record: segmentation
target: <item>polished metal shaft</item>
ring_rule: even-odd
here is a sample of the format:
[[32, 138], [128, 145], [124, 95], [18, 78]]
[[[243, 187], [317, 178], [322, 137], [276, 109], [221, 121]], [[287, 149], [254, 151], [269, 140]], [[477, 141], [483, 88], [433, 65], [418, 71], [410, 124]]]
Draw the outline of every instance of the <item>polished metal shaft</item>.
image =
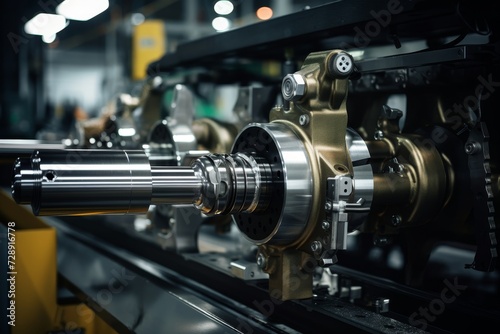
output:
[[152, 186], [152, 196], [151, 200], [152, 204], [191, 204], [199, 197], [202, 186], [202, 182], [196, 175], [194, 169], [188, 166], [168, 167], [163, 167], [151, 166]]
[[18, 158], [15, 164], [12, 185], [12, 195], [18, 204], [31, 204], [33, 211], [36, 215], [84, 215], [107, 214], [130, 214], [145, 213], [151, 204], [193, 204], [205, 214], [226, 214], [238, 212], [251, 212], [267, 206], [269, 183], [270, 168], [265, 162], [248, 155], [239, 154], [225, 155], [207, 155], [195, 160], [192, 166], [151, 166], [146, 154], [142, 151], [96, 150], [42, 150], [34, 152], [30, 158]]
[[18, 204], [31, 204], [33, 211], [36, 215], [82, 215], [107, 213], [114, 214], [138, 213], [145, 212], [150, 204], [152, 191], [151, 174], [148, 158], [144, 153], [136, 151], [84, 150], [42, 150], [34, 152], [30, 158], [18, 158], [14, 167], [14, 177], [12, 185], [12, 195]]

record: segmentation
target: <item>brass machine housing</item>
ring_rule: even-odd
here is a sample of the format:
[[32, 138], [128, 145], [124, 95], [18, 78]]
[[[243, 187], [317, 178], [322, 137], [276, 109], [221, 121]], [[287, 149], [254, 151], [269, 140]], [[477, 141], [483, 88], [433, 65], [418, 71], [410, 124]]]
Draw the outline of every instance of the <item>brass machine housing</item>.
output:
[[[337, 249], [345, 249], [345, 244], [341, 241], [347, 231], [335, 229], [340, 216], [332, 216], [332, 204], [328, 181], [339, 177], [354, 178], [354, 167], [346, 142], [348, 115], [346, 104], [350, 77], [355, 71], [353, 60], [350, 55], [341, 50], [312, 53], [306, 58], [300, 70], [283, 80], [283, 94], [289, 105], [274, 108], [270, 114], [270, 122], [283, 124], [292, 130], [303, 143], [309, 157], [312, 174], [312, 197], [309, 215], [302, 234], [295, 240], [285, 245], [268, 243], [260, 244], [257, 262], [269, 276], [269, 288], [272, 297], [284, 300], [312, 298], [312, 282], [315, 265], [327, 267], [335, 263]], [[397, 229], [405, 226], [424, 223], [446, 204], [452, 190], [453, 172], [448, 163], [446, 157], [442, 156], [429, 140], [416, 134], [402, 134], [397, 124], [402, 112], [387, 107], [381, 112], [376, 139], [365, 141], [370, 153], [370, 160], [373, 171], [373, 201], [371, 208], [358, 201], [355, 184], [346, 200], [348, 208], [360, 204], [355, 211], [370, 211], [369, 217], [360, 226], [350, 226], [349, 231], [357, 229], [378, 234], [396, 233]], [[348, 215], [349, 209], [343, 211]]]

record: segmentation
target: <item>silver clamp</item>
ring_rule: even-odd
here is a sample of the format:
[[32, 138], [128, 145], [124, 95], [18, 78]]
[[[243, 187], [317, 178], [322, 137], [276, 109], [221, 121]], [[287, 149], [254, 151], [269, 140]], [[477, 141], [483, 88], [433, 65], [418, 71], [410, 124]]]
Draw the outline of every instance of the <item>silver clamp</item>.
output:
[[326, 207], [331, 209], [326, 213], [331, 226], [331, 237], [330, 250], [345, 250], [347, 247], [347, 240], [349, 216], [349, 212], [364, 212], [369, 211], [370, 208], [364, 206], [365, 201], [363, 198], [359, 198], [356, 202], [348, 202], [354, 190], [353, 187], [353, 180], [348, 174], [327, 179], [327, 184], [328, 194], [331, 199]]

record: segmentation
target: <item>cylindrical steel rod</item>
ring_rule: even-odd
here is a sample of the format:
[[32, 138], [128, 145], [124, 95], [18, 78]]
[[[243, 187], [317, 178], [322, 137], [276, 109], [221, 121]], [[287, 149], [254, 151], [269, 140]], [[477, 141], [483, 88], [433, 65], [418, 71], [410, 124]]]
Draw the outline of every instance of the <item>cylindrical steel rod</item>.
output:
[[96, 150], [47, 150], [34, 152], [30, 158], [18, 158], [14, 167], [14, 176], [12, 184], [12, 195], [18, 204], [31, 204], [33, 211], [36, 215], [85, 215], [108, 214], [130, 214], [145, 213], [151, 204], [192, 204], [206, 214], [229, 214], [237, 212], [252, 212], [267, 207], [271, 167], [259, 158], [244, 154], [220, 155], [207, 155], [195, 160], [192, 166], [151, 166], [146, 154], [142, 151]]
[[152, 204], [192, 204], [200, 195], [202, 184], [201, 180], [195, 174], [194, 170], [190, 166], [166, 167], [162, 167], [152, 166], [151, 172], [152, 178]]
[[110, 214], [145, 213], [151, 202], [152, 188], [150, 164], [146, 155], [141, 151], [81, 150], [44, 150], [34, 152], [30, 158], [18, 158], [14, 167], [14, 177], [12, 185], [12, 196], [20, 204], [31, 204], [35, 215], [81, 215]]

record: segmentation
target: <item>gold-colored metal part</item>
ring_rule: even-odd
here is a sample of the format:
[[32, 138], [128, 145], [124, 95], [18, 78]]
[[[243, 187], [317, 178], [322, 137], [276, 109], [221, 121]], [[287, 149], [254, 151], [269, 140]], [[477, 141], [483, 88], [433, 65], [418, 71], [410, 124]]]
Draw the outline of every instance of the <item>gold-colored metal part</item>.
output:
[[395, 173], [378, 173], [374, 175], [374, 189], [373, 202], [372, 206], [377, 207], [381, 207], [391, 205], [400, 207], [405, 205], [411, 200], [414, 185], [411, 179], [407, 174]]
[[266, 258], [267, 266], [265, 269], [269, 274], [269, 292], [271, 297], [282, 300], [303, 299], [311, 297], [312, 283], [312, 274], [316, 265], [314, 259], [308, 254], [299, 250], [289, 248], [281, 250], [269, 248], [274, 253]]
[[194, 119], [192, 125], [192, 130], [201, 149], [207, 150], [214, 153], [228, 153], [230, 152], [235, 138], [239, 130], [235, 125], [228, 123], [224, 123], [213, 119], [205, 118]]
[[[450, 183], [453, 178], [453, 172], [446, 163], [446, 158], [441, 155], [430, 139], [414, 134], [402, 134], [398, 124], [399, 118], [388, 119], [381, 116], [378, 127], [383, 137], [379, 140], [366, 142], [373, 160], [380, 160], [372, 164], [374, 171], [374, 195], [372, 207], [371, 218], [363, 230], [381, 233], [394, 233], [397, 228], [426, 223], [442, 209], [449, 197], [452, 190]], [[398, 223], [394, 223], [393, 217], [397, 217]]]
[[[306, 59], [301, 69], [290, 77], [290, 85], [284, 88], [291, 102], [289, 107], [275, 107], [270, 114], [270, 121], [286, 125], [298, 136], [305, 146], [311, 165], [313, 188], [311, 213], [301, 236], [286, 246], [267, 244], [259, 246], [259, 252], [265, 259], [264, 269], [269, 275], [270, 292], [284, 300], [312, 297], [312, 273], [305, 264], [311, 261], [317, 264], [324, 250], [330, 250], [332, 231], [321, 228], [321, 222], [327, 219], [325, 208], [327, 179], [343, 175], [353, 175], [353, 168], [346, 143], [347, 119], [346, 101], [348, 90], [348, 80], [329, 73], [329, 63], [341, 50], [311, 53]], [[399, 125], [400, 112], [394, 109], [386, 108], [376, 127], [380, 137], [367, 143], [373, 161], [372, 166], [374, 173], [374, 190], [372, 208], [369, 221], [362, 226], [361, 230], [379, 233], [396, 233], [399, 228], [425, 223], [445, 205], [453, 189], [449, 182], [453, 179], [453, 172], [447, 162], [430, 140], [415, 134], [402, 134]], [[300, 87], [294, 91], [286, 91], [289, 87]], [[300, 282], [291, 281], [300, 276]]]
[[152, 127], [158, 120], [162, 118], [162, 110], [164, 91], [161, 87], [161, 78], [157, 77], [153, 77], [152, 79], [148, 80], [144, 86], [143, 86], [138, 107], [140, 109], [140, 113], [136, 120], [137, 133], [140, 135], [140, 142], [145, 142], [148, 137]]
[[316, 255], [311, 250], [310, 243], [319, 239], [327, 248], [330, 241], [330, 232], [322, 229], [320, 223], [327, 217], [324, 209], [326, 201], [326, 180], [337, 175], [353, 175], [353, 169], [346, 145], [347, 114], [346, 103], [348, 80], [335, 78], [329, 74], [327, 68], [329, 59], [343, 51], [337, 50], [312, 53], [305, 60], [302, 67], [296, 74], [301, 75], [305, 80], [305, 94], [298, 102], [291, 102], [289, 110], [279, 107], [272, 109], [270, 115], [270, 121], [285, 124], [302, 140], [309, 156], [313, 178], [313, 193], [311, 214], [301, 237], [291, 244], [284, 246], [269, 245], [269, 244], [259, 246], [261, 254], [266, 254], [268, 262], [264, 270], [270, 274], [269, 283], [271, 291], [275, 294], [278, 289], [282, 300], [310, 298], [312, 294], [312, 270], [308, 270], [305, 264]]

